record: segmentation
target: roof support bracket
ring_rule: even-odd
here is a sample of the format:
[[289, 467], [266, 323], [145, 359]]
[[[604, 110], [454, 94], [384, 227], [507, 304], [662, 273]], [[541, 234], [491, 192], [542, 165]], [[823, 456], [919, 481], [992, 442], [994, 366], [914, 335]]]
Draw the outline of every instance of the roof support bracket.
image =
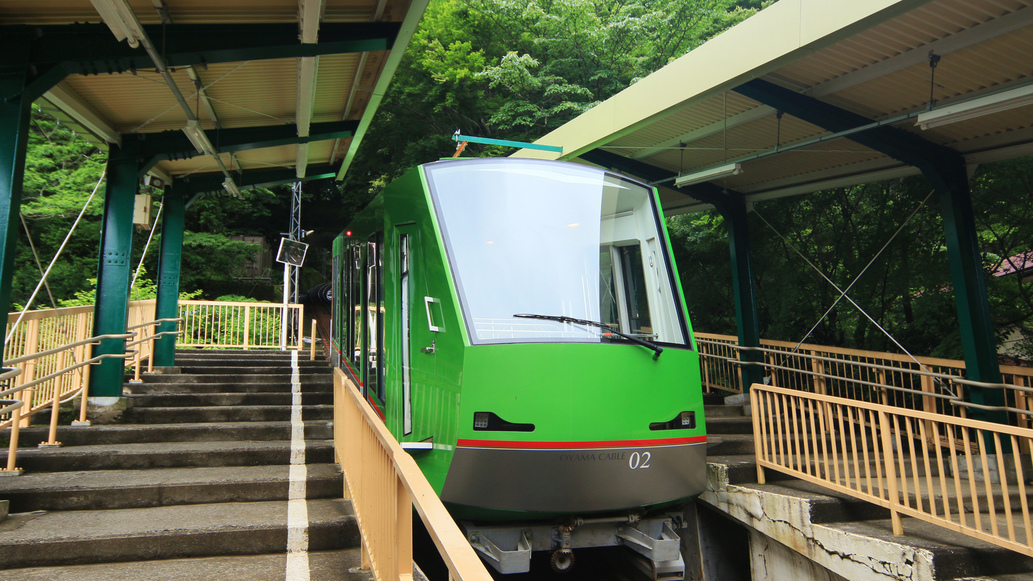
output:
[[[955, 293], [955, 298], [965, 357], [968, 378], [985, 383], [999, 383], [1001, 378], [996, 351], [996, 345], [983, 275], [964, 158], [960, 153], [899, 128], [880, 126], [855, 133], [846, 138], [907, 164], [917, 167], [934, 187], [940, 198]], [[735, 88], [736, 92], [832, 132], [842, 131], [872, 123], [868, 118], [760, 79], [754, 79]], [[968, 390], [971, 401], [988, 405], [1004, 405], [1003, 390], [996, 389]], [[979, 410], [979, 419], [1006, 423], [1005, 413]]]

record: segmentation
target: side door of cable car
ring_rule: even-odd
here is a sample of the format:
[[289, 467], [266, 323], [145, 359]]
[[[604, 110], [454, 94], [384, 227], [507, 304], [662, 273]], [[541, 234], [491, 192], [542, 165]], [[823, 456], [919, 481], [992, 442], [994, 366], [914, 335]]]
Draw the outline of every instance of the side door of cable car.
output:
[[426, 411], [425, 390], [420, 389], [435, 373], [436, 359], [434, 355], [436, 349], [435, 332], [430, 315], [432, 307], [428, 302], [427, 291], [428, 287], [419, 230], [414, 224], [404, 224], [397, 227], [399, 239], [397, 250], [400, 275], [398, 279], [399, 288], [397, 295], [400, 299], [401, 321], [401, 429], [399, 435], [404, 448], [413, 451], [430, 449], [431, 426], [427, 420]]

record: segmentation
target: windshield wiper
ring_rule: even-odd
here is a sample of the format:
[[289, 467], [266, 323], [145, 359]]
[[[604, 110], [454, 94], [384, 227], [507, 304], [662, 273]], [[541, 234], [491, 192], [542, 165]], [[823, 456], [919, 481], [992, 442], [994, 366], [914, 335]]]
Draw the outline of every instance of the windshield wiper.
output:
[[614, 336], [619, 336], [631, 342], [648, 348], [654, 351], [653, 360], [658, 359], [663, 350], [659, 345], [616, 330], [606, 323], [564, 316], [535, 314], [529, 314], [524, 313], [512, 315], [518, 318], [526, 318], [555, 321], [565, 323], [569, 323], [600, 328], [607, 330], [602, 335], [607, 338]]

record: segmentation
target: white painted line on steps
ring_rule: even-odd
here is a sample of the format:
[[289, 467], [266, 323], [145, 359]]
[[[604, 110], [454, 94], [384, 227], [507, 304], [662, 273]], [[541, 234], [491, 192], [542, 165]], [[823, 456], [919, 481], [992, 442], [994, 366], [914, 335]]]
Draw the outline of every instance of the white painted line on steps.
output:
[[291, 382], [292, 396], [291, 419], [291, 447], [289, 472], [287, 557], [286, 564], [286, 581], [310, 581], [310, 570], [308, 553], [309, 543], [308, 531], [309, 523], [307, 504], [307, 468], [306, 464], [304, 426], [302, 417], [300, 376], [298, 364], [298, 351], [291, 351]]

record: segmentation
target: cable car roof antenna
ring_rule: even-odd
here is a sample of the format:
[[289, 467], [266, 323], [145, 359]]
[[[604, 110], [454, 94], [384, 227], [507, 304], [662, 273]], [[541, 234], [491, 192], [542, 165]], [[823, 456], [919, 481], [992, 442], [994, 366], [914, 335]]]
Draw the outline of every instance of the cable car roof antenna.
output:
[[453, 135], [453, 140], [457, 142], [457, 148], [453, 157], [458, 157], [469, 143], [474, 143], [491, 145], [548, 151], [559, 153], [563, 153], [563, 148], [559, 146], [544, 145], [526, 142], [515, 141], [462, 135], [458, 129]]

